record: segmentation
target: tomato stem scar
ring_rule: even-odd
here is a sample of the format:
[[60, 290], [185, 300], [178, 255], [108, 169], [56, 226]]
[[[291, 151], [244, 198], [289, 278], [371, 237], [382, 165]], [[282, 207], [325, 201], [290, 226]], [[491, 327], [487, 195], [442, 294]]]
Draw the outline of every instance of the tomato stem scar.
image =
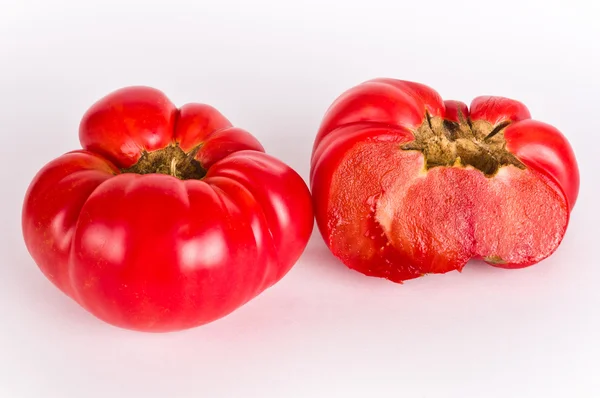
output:
[[400, 148], [404, 150], [416, 150], [422, 152], [426, 162], [426, 168], [441, 167], [462, 167], [471, 166], [481, 171], [488, 177], [494, 176], [502, 166], [513, 165], [524, 170], [525, 166], [514, 155], [507, 150], [503, 132], [511, 121], [505, 121], [495, 125], [483, 120], [474, 120], [466, 119], [460, 110], [458, 122], [441, 118], [436, 116], [431, 116], [427, 111], [424, 122], [413, 132], [415, 139]]
[[166, 174], [183, 180], [192, 179], [201, 179], [205, 176], [206, 172], [199, 161], [194, 158], [201, 146], [198, 146], [187, 153], [176, 143], [164, 148], [150, 152], [144, 152], [136, 164], [128, 168], [122, 169], [122, 173], [153, 174]]

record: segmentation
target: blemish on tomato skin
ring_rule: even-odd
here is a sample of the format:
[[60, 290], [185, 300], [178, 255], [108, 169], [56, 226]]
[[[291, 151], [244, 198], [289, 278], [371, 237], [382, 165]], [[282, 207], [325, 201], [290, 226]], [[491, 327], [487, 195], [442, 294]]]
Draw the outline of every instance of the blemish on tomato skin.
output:
[[507, 264], [507, 262], [503, 260], [500, 256], [495, 255], [491, 255], [483, 258], [485, 262], [496, 265], [496, 264], [500, 265], [505, 264]]

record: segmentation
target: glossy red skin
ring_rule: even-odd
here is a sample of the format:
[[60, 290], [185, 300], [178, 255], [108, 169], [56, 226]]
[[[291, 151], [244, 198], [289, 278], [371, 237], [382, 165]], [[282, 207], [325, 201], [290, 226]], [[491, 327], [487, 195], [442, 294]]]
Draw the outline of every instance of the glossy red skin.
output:
[[[258, 141], [246, 131], [235, 127], [213, 107], [203, 104], [189, 104], [177, 109], [162, 92], [148, 87], [128, 87], [111, 93], [93, 105], [83, 117], [80, 127], [80, 139], [83, 149], [64, 154], [43, 167], [34, 178], [25, 197], [22, 218], [23, 233], [28, 250], [43, 273], [60, 289], [97, 317], [118, 327], [142, 331], [163, 332], [190, 328], [216, 320], [233, 311], [281, 279], [299, 258], [309, 239], [314, 223], [309, 190], [301, 177], [288, 166], [266, 153]], [[121, 173], [139, 160], [143, 150], [154, 151], [176, 142], [187, 152], [202, 143], [195, 157], [208, 172], [202, 180], [181, 180], [168, 175]]]
[[[316, 219], [320, 231], [330, 249], [349, 266], [368, 275], [382, 276], [397, 282], [421, 276], [421, 271], [417, 269], [401, 271], [397, 274], [387, 275], [386, 267], [392, 262], [403, 262], [412, 259], [403, 257], [390, 248], [390, 242], [381, 237], [376, 226], [365, 227], [365, 233], [373, 234], [372, 238], [381, 248], [381, 252], [355, 258], [349, 264], [333, 246], [333, 224], [331, 204], [335, 173], [343, 166], [345, 156], [358, 145], [375, 145], [379, 143], [397, 143], [398, 147], [415, 139], [412, 132], [424, 122], [427, 114], [455, 121], [468, 118], [472, 120], [485, 120], [495, 125], [505, 122], [510, 122], [504, 134], [508, 150], [516, 156], [525, 166], [538, 174], [540, 178], [559, 190], [570, 212], [573, 208], [577, 199], [579, 188], [579, 171], [573, 150], [564, 135], [555, 128], [545, 123], [531, 119], [528, 109], [520, 102], [502, 97], [483, 96], [475, 98], [469, 107], [458, 101], [444, 101], [436, 91], [419, 83], [385, 78], [380, 78], [367, 81], [343, 93], [329, 108], [324, 117], [313, 146], [310, 180]], [[507, 268], [524, 266], [524, 264], [495, 264]], [[364, 213], [363, 218], [372, 216]]]

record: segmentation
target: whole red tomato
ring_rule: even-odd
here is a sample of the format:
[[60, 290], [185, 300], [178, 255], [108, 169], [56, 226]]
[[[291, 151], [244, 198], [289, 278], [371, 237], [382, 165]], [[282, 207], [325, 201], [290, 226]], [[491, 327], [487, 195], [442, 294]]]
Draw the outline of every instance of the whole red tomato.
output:
[[111, 93], [94, 104], [82, 118], [79, 135], [83, 149], [64, 154], [43, 167], [32, 181], [25, 198], [22, 219], [23, 234], [28, 250], [45, 275], [60, 289], [97, 317], [118, 327], [146, 331], [171, 331], [193, 327], [223, 317], [284, 277], [303, 252], [313, 228], [313, 217], [309, 191], [301, 177], [287, 165], [265, 153], [260, 143], [246, 131], [235, 127], [213, 107], [202, 104], [189, 104], [177, 109], [162, 92], [149, 87], [128, 87]]
[[482, 258], [492, 265], [508, 268], [524, 267], [538, 262], [552, 254], [559, 245], [565, 233], [579, 191], [579, 173], [574, 153], [566, 138], [555, 127], [531, 119], [528, 109], [520, 102], [505, 98], [488, 96], [475, 98], [469, 108], [459, 101], [443, 101], [437, 92], [420, 83], [381, 78], [365, 82], [343, 93], [327, 111], [314, 144], [311, 166], [311, 186], [316, 217], [320, 231], [331, 251], [349, 267], [368, 275], [386, 278], [398, 282], [428, 274], [460, 270], [470, 258]]

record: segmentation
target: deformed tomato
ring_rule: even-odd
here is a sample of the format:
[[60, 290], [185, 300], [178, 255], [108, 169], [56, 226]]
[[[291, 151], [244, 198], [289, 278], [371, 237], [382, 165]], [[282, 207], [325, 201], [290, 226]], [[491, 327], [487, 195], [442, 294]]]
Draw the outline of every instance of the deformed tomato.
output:
[[343, 93], [327, 111], [314, 144], [311, 166], [311, 187], [318, 226], [330, 250], [349, 267], [365, 274], [400, 282], [427, 274], [460, 270], [470, 258], [480, 258], [497, 267], [517, 268], [535, 264], [553, 253], [562, 241], [579, 191], [579, 171], [573, 151], [567, 140], [556, 128], [531, 118], [528, 109], [521, 102], [501, 97], [477, 97], [469, 107], [459, 101], [443, 101], [436, 91], [420, 83], [381, 78], [365, 82]]
[[303, 252], [313, 228], [313, 216], [308, 187], [297, 173], [280, 161], [264, 153], [263, 147], [250, 133], [235, 127], [213, 107], [203, 104], [189, 104], [177, 109], [162, 92], [148, 87], [127, 87], [107, 95], [89, 109], [80, 123], [80, 139], [83, 149], [64, 154], [42, 168], [31, 183], [24, 201], [22, 225], [26, 246], [43, 273], [60, 289], [97, 317], [118, 327], [155, 332], [185, 329], [215, 320], [233, 311], [282, 278]]

